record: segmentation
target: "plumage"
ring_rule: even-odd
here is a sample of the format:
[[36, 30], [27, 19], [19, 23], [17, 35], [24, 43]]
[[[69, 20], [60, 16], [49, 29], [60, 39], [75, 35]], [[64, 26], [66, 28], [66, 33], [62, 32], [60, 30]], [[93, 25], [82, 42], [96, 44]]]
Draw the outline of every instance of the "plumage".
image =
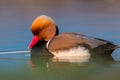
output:
[[[57, 50], [66, 49], [79, 46], [82, 46], [88, 49], [92, 49], [100, 45], [102, 45], [108, 43], [97, 39], [92, 38], [78, 33], [63, 33], [61, 34], [60, 34], [52, 39], [48, 46], [48, 50], [49, 49], [53, 51]], [[56, 45], [57, 44], [59, 45]]]
[[[97, 38], [92, 37], [88, 36], [78, 33], [69, 33], [71, 32], [62, 33], [58, 35], [58, 29], [57, 25], [56, 25], [54, 20], [48, 16], [44, 15], [42, 15], [38, 17], [33, 21], [31, 28], [31, 30], [34, 36], [37, 36], [40, 40], [45, 41], [47, 41], [46, 47], [50, 53], [51, 53], [55, 56], [59, 56], [61, 57], [66, 56], [64, 57], [79, 56], [77, 57], [82, 56], [89, 56], [94, 53], [103, 54], [111, 54], [115, 49], [119, 47], [120, 46], [115, 45], [111, 42], [103, 39]], [[32, 42], [31, 43], [37, 44], [38, 43]], [[32, 47], [35, 45], [31, 44], [33, 45], [28, 47]]]
[[[104, 54], [102, 53], [106, 54], [107, 51], [110, 51], [115, 49], [116, 47], [117, 49], [116, 45], [113, 44], [113, 43], [102, 39], [90, 37], [82, 34], [76, 33], [61, 33], [63, 34], [58, 34], [60, 35], [56, 36], [52, 39], [51, 40], [47, 46], [47, 47], [50, 52], [57, 52], [61, 50], [68, 50], [73, 48], [84, 47], [84, 48], [89, 50], [89, 52], [94, 52], [92, 51], [96, 52], [95, 51], [100, 54]], [[97, 52], [98, 51], [100, 52]]]

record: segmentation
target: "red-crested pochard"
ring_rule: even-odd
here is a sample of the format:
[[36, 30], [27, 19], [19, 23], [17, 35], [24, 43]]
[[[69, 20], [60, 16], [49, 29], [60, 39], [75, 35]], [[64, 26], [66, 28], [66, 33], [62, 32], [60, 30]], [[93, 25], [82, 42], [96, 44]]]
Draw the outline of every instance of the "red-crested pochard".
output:
[[57, 36], [58, 30], [57, 26], [54, 20], [50, 17], [45, 15], [40, 15], [42, 16], [37, 17], [33, 22], [31, 26], [31, 30], [34, 36], [32, 40], [32, 41], [28, 47], [28, 49], [32, 48], [36, 43], [37, 45], [37, 42], [42, 41], [47, 41], [46, 46], [46, 47], [50, 53], [52, 53], [54, 56], [59, 57], [67, 58], [70, 57], [90, 56], [92, 54], [89, 54], [93, 52], [100, 54], [104, 54], [108, 55], [112, 53], [116, 48], [119, 48], [119, 46], [113, 44], [112, 42], [101, 39], [88, 36], [78, 33], [62, 33], [58, 35]]

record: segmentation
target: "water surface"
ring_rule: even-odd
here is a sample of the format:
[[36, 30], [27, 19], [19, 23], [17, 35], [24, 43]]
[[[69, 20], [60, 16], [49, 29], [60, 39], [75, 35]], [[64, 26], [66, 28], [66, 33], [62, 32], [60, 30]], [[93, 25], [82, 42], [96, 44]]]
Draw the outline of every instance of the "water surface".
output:
[[[51, 16], [54, 19], [60, 30], [60, 34], [62, 32], [79, 32], [88, 35], [105, 39], [113, 42], [118, 45], [120, 45], [120, 35], [119, 37], [120, 31], [120, 1], [116, 0], [64, 0], [58, 1], [60, 0], [53, 0], [49, 1], [45, 0], [8, 0], [10, 1], [5, 0], [1, 0], [0, 3], [0, 51], [19, 50], [25, 50], [26, 52], [28, 44], [31, 40], [32, 36], [30, 29], [30, 26], [35, 17], [36, 17], [43, 14]], [[112, 58], [111, 56], [95, 57], [91, 58], [90, 60], [82, 63], [80, 62], [58, 62], [54, 61], [51, 57], [40, 56], [40, 57], [32, 56], [28, 55], [31, 53], [22, 53], [24, 52], [19, 53], [1, 54], [0, 57], [0, 79], [3, 80], [41, 80], [69, 80], [120, 80], [120, 75], [119, 77], [120, 71], [120, 49], [118, 49], [112, 54]]]

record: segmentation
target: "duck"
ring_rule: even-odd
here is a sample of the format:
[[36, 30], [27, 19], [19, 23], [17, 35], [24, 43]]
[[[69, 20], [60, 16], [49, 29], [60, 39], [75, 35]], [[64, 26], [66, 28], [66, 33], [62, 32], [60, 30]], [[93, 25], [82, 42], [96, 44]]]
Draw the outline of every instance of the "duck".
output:
[[73, 57], [77, 59], [77, 58], [82, 57], [90, 57], [94, 52], [94, 54], [105, 55], [111, 55], [113, 51], [117, 48], [120, 48], [120, 46], [114, 44], [113, 42], [109, 41], [99, 38], [97, 38], [85, 35], [80, 33], [74, 32], [67, 32], [61, 33], [59, 34], [58, 26], [56, 24], [54, 20], [50, 17], [46, 15], [41, 15], [39, 16], [33, 20], [32, 24], [31, 25], [31, 31], [33, 35], [32, 41], [31, 42], [28, 47], [28, 49], [32, 49], [37, 43], [41, 41], [45, 41], [46, 42], [45, 45], [46, 43], [46, 48], [53, 56], [58, 57], [65, 59], [65, 58], [69, 58]]

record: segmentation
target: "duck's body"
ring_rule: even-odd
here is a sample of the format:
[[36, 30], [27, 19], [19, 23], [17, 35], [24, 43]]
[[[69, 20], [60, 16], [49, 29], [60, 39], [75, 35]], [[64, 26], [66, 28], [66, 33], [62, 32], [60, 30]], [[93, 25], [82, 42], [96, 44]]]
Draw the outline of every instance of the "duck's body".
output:
[[35, 20], [32, 24], [31, 28], [34, 36], [33, 40], [30, 45], [29, 48], [32, 48], [36, 43], [37, 45], [37, 42], [41, 40], [48, 41], [46, 45], [46, 47], [50, 53], [52, 53], [54, 56], [59, 57], [69, 57], [74, 56], [78, 57], [83, 56], [89, 56], [92, 54], [89, 54], [95, 51], [96, 53], [97, 55], [97, 53], [102, 54], [111, 54], [113, 50], [114, 51], [117, 47], [118, 49], [118, 46], [113, 44], [113, 43], [102, 39], [90, 37], [82, 34], [76, 33], [62, 33], [58, 35], [57, 34], [57, 27], [55, 23], [50, 17], [43, 15], [39, 17], [35, 19]]
[[56, 36], [48, 42], [46, 46], [49, 51], [50, 52], [54, 54], [52, 55], [59, 56], [70, 56], [68, 57], [73, 56], [88, 56], [92, 55], [89, 53], [95, 52], [93, 53], [100, 54], [111, 54], [113, 50], [117, 48], [118, 47], [111, 42], [104, 40], [100, 39], [87, 36], [82, 34], [76, 33], [63, 33], [61, 34], [60, 34]]

